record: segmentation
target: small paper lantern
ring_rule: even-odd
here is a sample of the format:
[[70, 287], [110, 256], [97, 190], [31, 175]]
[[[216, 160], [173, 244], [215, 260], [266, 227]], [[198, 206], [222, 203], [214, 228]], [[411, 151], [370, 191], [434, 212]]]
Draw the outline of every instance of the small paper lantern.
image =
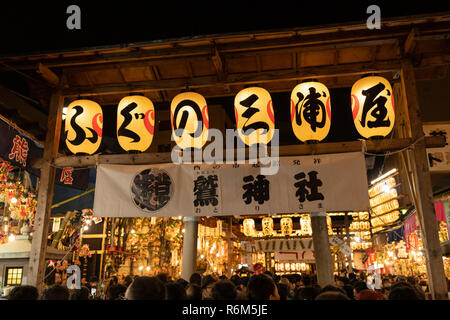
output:
[[376, 76], [370, 76], [361, 79], [354, 83], [351, 92], [351, 101], [353, 118], [355, 126], [360, 135], [367, 139], [373, 137], [386, 137], [392, 131], [395, 121], [395, 115], [393, 91], [389, 81], [382, 77]]
[[289, 217], [285, 217], [280, 220], [281, 230], [283, 236], [287, 236], [292, 234], [293, 230], [293, 222], [291, 218]]
[[[332, 220], [330, 216], [328, 214], [326, 219], [327, 221], [327, 227], [329, 231], [332, 231]], [[312, 228], [311, 229], [312, 231]]]
[[273, 233], [273, 219], [270, 217], [266, 217], [262, 219], [262, 227], [263, 235], [267, 236], [271, 236]]
[[146, 151], [150, 146], [153, 140], [155, 119], [155, 110], [152, 101], [146, 97], [136, 95], [124, 97], [119, 103], [117, 113], [117, 138], [120, 145], [125, 151]]
[[94, 154], [98, 149], [102, 141], [103, 113], [100, 105], [94, 101], [88, 100], [76, 100], [69, 104], [66, 114], [64, 134], [67, 147], [74, 154]]
[[248, 236], [252, 236], [256, 233], [255, 222], [253, 219], [244, 219], [243, 223], [244, 229], [244, 235]]
[[246, 145], [250, 146], [254, 144], [268, 144], [271, 140], [273, 136], [275, 127], [272, 100], [269, 92], [263, 88], [257, 87], [250, 87], [242, 90], [236, 95], [234, 103], [235, 105], [235, 111], [236, 125], [240, 138]]
[[320, 82], [311, 81], [299, 84], [292, 90], [291, 97], [291, 122], [294, 133], [299, 140], [303, 142], [310, 141], [320, 141], [326, 138], [329, 132], [331, 125], [331, 109], [330, 96], [328, 88]]
[[303, 214], [305, 215], [301, 215], [300, 222], [302, 233], [306, 235], [311, 235], [312, 233], [311, 220], [309, 215], [307, 214]]
[[177, 145], [182, 149], [193, 148], [201, 149], [206, 143], [208, 138], [209, 120], [207, 105], [205, 98], [200, 94], [193, 92], [184, 92], [175, 96], [171, 103], [171, 114], [172, 136]]

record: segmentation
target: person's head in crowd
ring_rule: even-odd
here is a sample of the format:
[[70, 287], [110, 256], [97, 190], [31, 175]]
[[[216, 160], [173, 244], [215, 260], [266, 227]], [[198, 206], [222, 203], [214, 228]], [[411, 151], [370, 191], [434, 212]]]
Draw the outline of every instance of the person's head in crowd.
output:
[[133, 278], [129, 275], [128, 275], [124, 278], [123, 282], [124, 286], [128, 288], [131, 284], [133, 282]]
[[33, 286], [27, 285], [23, 285], [21, 286], [17, 286], [12, 289], [7, 297], [7, 300], [37, 300], [39, 296], [39, 294], [37, 288]]
[[338, 286], [338, 287], [342, 288], [349, 282], [348, 278], [340, 276], [339, 275], [336, 279], [336, 286]]
[[118, 278], [117, 276], [113, 276], [113, 278], [112, 276], [109, 282], [109, 286], [117, 285], [118, 283]]
[[271, 277], [266, 274], [259, 274], [261, 275], [252, 276], [249, 281], [247, 286], [248, 290], [248, 300], [279, 300], [280, 298], [277, 287], [272, 277]]
[[187, 296], [186, 291], [183, 287], [182, 285], [176, 283], [170, 282], [165, 284], [166, 290], [166, 300], [187, 300]]
[[190, 283], [188, 286], [188, 288], [186, 290], [187, 300], [193, 300], [197, 301], [202, 300], [202, 290], [200, 286], [194, 283]]
[[241, 278], [237, 275], [233, 275], [230, 279], [239, 291], [241, 288], [240, 289], [241, 282]]
[[186, 290], [189, 284], [189, 282], [182, 278], [180, 278], [176, 280], [176, 283], [182, 286], [184, 290]]
[[391, 300], [421, 300], [416, 290], [410, 286], [408, 285], [400, 285], [396, 286], [393, 286], [390, 292], [389, 291], [388, 299]]
[[207, 275], [202, 278], [202, 287], [201, 285], [202, 291], [202, 299], [204, 300], [208, 300], [212, 299], [212, 290], [216, 281], [211, 275]]
[[336, 291], [327, 291], [318, 295], [315, 299], [316, 300], [350, 300], [344, 293]]
[[358, 280], [359, 281], [355, 282], [353, 286], [354, 290], [354, 296], [356, 297], [360, 291], [364, 290], [368, 289], [367, 284], [365, 282]]
[[415, 284], [416, 286], [417, 282], [416, 277], [410, 276], [409, 276], [406, 278], [407, 282], [408, 283], [414, 286]]
[[83, 286], [79, 289], [74, 289], [70, 294], [70, 300], [89, 300], [90, 298], [90, 292], [88, 288], [84, 286]]
[[92, 286], [97, 286], [98, 282], [99, 282], [99, 278], [98, 277], [94, 275], [95, 276], [91, 276], [89, 279], [89, 284]]
[[308, 301], [315, 300], [315, 299], [320, 293], [321, 289], [319, 285], [309, 285], [304, 287], [296, 289], [294, 295], [294, 300], [310, 300]]
[[165, 273], [159, 273], [156, 277], [164, 284], [166, 284], [167, 283], [169, 279], [167, 274]]
[[232, 281], [225, 279], [221, 279], [216, 282], [213, 287], [211, 295], [213, 300], [235, 300], [237, 296], [237, 292], [236, 287]]
[[[429, 292], [429, 288], [427, 282], [425, 281], [420, 281], [419, 285], [420, 287], [424, 293]], [[449, 289], [450, 291], [450, 288]]]
[[42, 300], [69, 300], [69, 291], [67, 287], [59, 285], [55, 285], [45, 290], [42, 296]]
[[367, 289], [363, 289], [365, 290], [362, 290], [356, 295], [355, 300], [384, 300], [384, 295], [374, 290]]
[[337, 287], [333, 285], [325, 285], [320, 291], [321, 294], [325, 292], [338, 292], [343, 294], [346, 295], [345, 291], [341, 288]]
[[354, 290], [353, 286], [352, 286], [349, 284], [345, 284], [342, 289], [343, 289], [348, 297], [352, 300], [353, 300], [355, 296], [354, 295]]
[[356, 274], [353, 272], [349, 273], [348, 276], [349, 282], [356, 279]]
[[308, 286], [312, 285], [312, 277], [310, 275], [304, 274], [305, 275], [301, 275], [303, 276], [297, 281], [301, 283], [299, 284], [303, 286]]
[[190, 276], [189, 281], [189, 283], [192, 284], [198, 284], [196, 285], [201, 286], [202, 277], [201, 276], [199, 273], [194, 273]]
[[227, 276], [223, 275], [221, 275], [221, 277], [220, 275], [218, 279], [220, 280], [224, 280], [228, 279]]
[[277, 283], [277, 289], [279, 294], [280, 300], [284, 300], [282, 301], [288, 300], [289, 292], [289, 285], [285, 283]]
[[125, 296], [125, 293], [127, 289], [126, 285], [118, 284], [110, 287], [107, 294], [107, 299], [110, 300], [119, 300]]
[[271, 272], [266, 270], [267, 271], [262, 272], [267, 275], [273, 279], [275, 282], [275, 277], [274, 276]]
[[162, 281], [155, 277], [142, 276], [136, 278], [127, 289], [124, 297], [128, 300], [164, 300], [166, 295], [165, 292], [165, 287]]

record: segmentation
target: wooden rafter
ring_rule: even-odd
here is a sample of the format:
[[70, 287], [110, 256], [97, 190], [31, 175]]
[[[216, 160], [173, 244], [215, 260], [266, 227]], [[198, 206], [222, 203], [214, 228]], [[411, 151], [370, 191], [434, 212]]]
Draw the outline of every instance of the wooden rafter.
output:
[[[76, 156], [61, 156], [55, 159], [54, 164], [57, 167], [84, 167], [95, 166], [99, 164], [150, 164], [171, 163], [171, 152], [163, 153], [118, 154], [110, 155]], [[314, 145], [312, 144], [304, 144], [284, 146], [279, 146], [279, 156], [293, 156], [350, 152], [362, 151], [362, 141], [350, 141], [348, 142], [340, 142], [322, 143]], [[412, 144], [413, 140], [409, 138], [401, 139], [389, 139], [366, 141], [366, 147], [367, 151], [372, 152], [391, 151], [403, 149]], [[426, 136], [425, 143], [428, 148], [437, 147], [441, 147], [445, 145], [445, 138], [441, 136]], [[39, 168], [42, 161], [34, 161], [33, 167]], [[238, 150], [234, 150], [235, 154], [239, 154]], [[271, 153], [271, 148], [268, 148], [268, 152]], [[246, 152], [248, 159], [248, 148]]]

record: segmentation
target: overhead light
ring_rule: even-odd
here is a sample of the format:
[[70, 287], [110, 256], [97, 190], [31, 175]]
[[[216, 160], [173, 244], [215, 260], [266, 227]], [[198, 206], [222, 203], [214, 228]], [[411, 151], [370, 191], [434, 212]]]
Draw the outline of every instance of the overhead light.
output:
[[88, 226], [84, 226], [84, 228], [83, 228], [85, 231], [88, 230]]
[[134, 234], [135, 232], [135, 230], [133, 228], [131, 231], [131, 234]]
[[13, 197], [11, 200], [12, 205], [13, 204], [17, 203], [17, 198]]
[[10, 234], [8, 238], [9, 243], [10, 242], [14, 242], [15, 241], [15, 237], [14, 234]]
[[354, 238], [354, 239], [356, 242], [360, 242], [361, 240], [361, 238], [357, 236], [355, 237]]
[[391, 170], [377, 178], [376, 179], [371, 181], [371, 185], [375, 184], [376, 182], [380, 181], [394, 173], [397, 172], [397, 169], [395, 168]]
[[143, 266], [139, 266], [139, 270], [142, 271], [144, 267]]
[[148, 267], [147, 265], [146, 270], [149, 271], [150, 269], [149, 265]]
[[199, 257], [202, 259], [204, 259], [204, 255], [203, 254]]

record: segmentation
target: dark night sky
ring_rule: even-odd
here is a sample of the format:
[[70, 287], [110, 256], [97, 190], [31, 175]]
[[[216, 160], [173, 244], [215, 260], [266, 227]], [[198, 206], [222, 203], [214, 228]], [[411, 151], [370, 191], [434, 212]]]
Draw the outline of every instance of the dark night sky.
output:
[[[398, 1], [309, 1], [225, 1], [213, 0], [207, 1], [138, 1], [134, 0], [122, 1], [46, 1], [32, 2], [4, 0], [0, 5], [0, 55], [22, 54], [32, 52], [47, 51], [109, 45], [121, 45], [139, 42], [222, 33], [242, 32], [344, 23], [349, 22], [365, 22], [369, 16], [366, 12], [368, 5], [377, 4], [381, 9], [381, 18], [446, 11], [450, 11], [450, 1], [439, 1], [431, 0], [424, 2]], [[81, 30], [67, 30], [66, 23], [68, 16], [65, 9], [72, 4], [78, 4], [81, 9]]]

